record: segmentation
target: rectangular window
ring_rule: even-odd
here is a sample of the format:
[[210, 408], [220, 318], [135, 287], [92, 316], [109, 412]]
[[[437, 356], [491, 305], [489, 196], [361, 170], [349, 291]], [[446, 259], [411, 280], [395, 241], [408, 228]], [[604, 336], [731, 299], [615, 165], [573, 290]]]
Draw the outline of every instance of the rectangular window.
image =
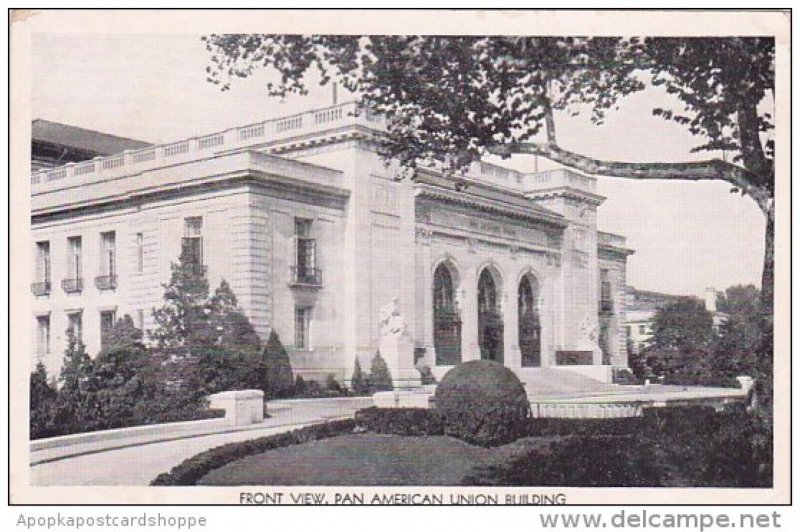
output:
[[311, 238], [312, 220], [299, 218], [295, 218], [295, 265], [296, 281], [302, 283], [319, 283], [319, 273], [316, 266], [316, 240]]
[[100, 328], [101, 348], [106, 347], [110, 337], [110, 334], [114, 326], [115, 320], [115, 311], [100, 311]]
[[116, 252], [115, 247], [116, 236], [114, 231], [101, 233], [101, 264], [100, 271], [103, 276], [116, 276]]
[[144, 310], [142, 309], [137, 309], [136, 314], [136, 326], [140, 331], [144, 331]]
[[136, 258], [137, 262], [136, 269], [137, 273], [142, 273], [144, 264], [144, 252], [143, 233], [140, 232], [136, 234]]
[[645, 325], [639, 325], [639, 333], [640, 335], [644, 335], [647, 334], [647, 326]]
[[613, 311], [612, 286], [609, 277], [609, 270], [603, 268], [600, 272], [600, 312], [609, 312]]
[[68, 238], [68, 266], [67, 270], [69, 279], [82, 279], [82, 238], [79, 236]]
[[72, 330], [73, 334], [78, 341], [81, 342], [83, 341], [82, 332], [83, 329], [82, 324], [82, 312], [78, 311], [76, 312], [70, 312], [68, 315], [68, 327]]
[[50, 316], [48, 315], [37, 317], [37, 354], [47, 354], [50, 350]]
[[189, 217], [184, 219], [184, 236], [182, 244], [182, 257], [185, 262], [190, 264], [203, 265], [202, 231], [203, 225], [203, 221], [202, 217]]
[[631, 328], [630, 326], [626, 326], [625, 328], [626, 332], [626, 336], [629, 337], [631, 336]]
[[51, 266], [50, 245], [49, 241], [36, 242], [36, 281], [40, 283], [45, 283], [49, 284], [51, 281]]
[[295, 310], [295, 349], [311, 350], [310, 325], [310, 320], [311, 308], [305, 307], [297, 307]]

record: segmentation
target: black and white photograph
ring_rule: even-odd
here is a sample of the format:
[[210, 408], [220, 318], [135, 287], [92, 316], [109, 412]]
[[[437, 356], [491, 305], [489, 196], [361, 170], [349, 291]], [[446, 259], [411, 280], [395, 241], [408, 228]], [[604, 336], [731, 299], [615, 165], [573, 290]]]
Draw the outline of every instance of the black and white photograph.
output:
[[11, 80], [10, 255], [10, 502], [27, 504], [355, 504], [359, 505], [784, 504], [789, 503], [790, 11], [680, 11], [360, 11], [46, 10], [9, 10]]

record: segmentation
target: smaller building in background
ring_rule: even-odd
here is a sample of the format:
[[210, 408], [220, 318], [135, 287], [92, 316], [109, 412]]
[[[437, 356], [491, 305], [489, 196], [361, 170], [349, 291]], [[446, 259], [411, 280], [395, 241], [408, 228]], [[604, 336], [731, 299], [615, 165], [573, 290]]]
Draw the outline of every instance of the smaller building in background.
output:
[[676, 302], [681, 296], [637, 289], [628, 285], [626, 297], [626, 312], [625, 331], [634, 351], [638, 353], [646, 347], [653, 335], [652, 321], [656, 313], [667, 306]]
[[634, 352], [639, 352], [647, 346], [653, 335], [653, 319], [656, 313], [667, 306], [676, 303], [680, 297], [689, 297], [703, 302], [705, 308], [712, 316], [714, 332], [719, 333], [719, 327], [727, 321], [728, 315], [717, 310], [717, 299], [719, 294], [715, 288], [711, 287], [705, 289], [702, 298], [694, 296], [684, 296], [641, 290], [628, 285], [626, 299], [626, 314], [625, 331], [628, 339], [632, 344]]
[[45, 168], [50, 168], [67, 164], [71, 162], [79, 162], [88, 160], [98, 157], [121, 153], [127, 150], [135, 150], [150, 147], [150, 143], [41, 119], [34, 119], [32, 123], [31, 164], [33, 172]]

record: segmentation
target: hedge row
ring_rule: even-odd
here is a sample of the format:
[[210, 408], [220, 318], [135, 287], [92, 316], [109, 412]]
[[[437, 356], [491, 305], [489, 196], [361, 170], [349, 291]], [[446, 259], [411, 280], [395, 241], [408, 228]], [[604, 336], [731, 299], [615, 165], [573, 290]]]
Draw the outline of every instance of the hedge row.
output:
[[434, 410], [421, 408], [386, 408], [370, 407], [358, 411], [355, 415], [355, 422], [358, 429], [383, 434], [389, 434], [405, 436], [438, 435], [444, 435], [442, 419], [438, 412]]
[[[658, 409], [646, 409], [643, 417], [628, 418], [584, 419], [554, 418], [535, 418], [527, 420], [523, 423], [520, 432], [521, 437], [578, 436], [601, 437], [611, 437], [658, 431], [667, 425], [675, 430], [691, 430], [693, 426], [708, 427], [721, 421], [744, 414], [736, 411], [717, 413], [712, 408], [699, 406], [687, 406]], [[385, 434], [409, 436], [442, 435], [445, 431], [441, 412], [434, 409], [410, 408], [385, 408], [371, 407], [357, 411], [355, 415], [356, 430]]]
[[189, 458], [171, 469], [169, 473], [162, 473], [151, 482], [151, 486], [189, 486], [194, 485], [208, 473], [236, 460], [275, 449], [319, 440], [353, 432], [356, 423], [351, 419], [346, 419], [327, 422], [310, 426], [284, 433], [267, 436], [247, 441], [230, 443], [209, 450]]

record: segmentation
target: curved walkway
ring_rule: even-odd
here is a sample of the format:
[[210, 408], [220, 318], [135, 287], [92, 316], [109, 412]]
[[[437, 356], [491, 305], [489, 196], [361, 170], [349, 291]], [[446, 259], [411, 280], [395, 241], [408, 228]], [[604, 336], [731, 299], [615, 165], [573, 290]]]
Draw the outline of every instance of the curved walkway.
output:
[[247, 440], [290, 430], [326, 420], [352, 416], [354, 411], [372, 405], [372, 398], [361, 398], [278, 401], [269, 403], [270, 418], [241, 430], [193, 437], [166, 438], [160, 441], [143, 443], [134, 440], [115, 442], [115, 448], [97, 451], [88, 443], [84, 448], [76, 444], [67, 457], [53, 459], [48, 457], [48, 449], [31, 452], [30, 461], [34, 464], [30, 469], [30, 484], [38, 486], [56, 486], [147, 485], [159, 474], [167, 471], [182, 461], [208, 449], [228, 443]]

